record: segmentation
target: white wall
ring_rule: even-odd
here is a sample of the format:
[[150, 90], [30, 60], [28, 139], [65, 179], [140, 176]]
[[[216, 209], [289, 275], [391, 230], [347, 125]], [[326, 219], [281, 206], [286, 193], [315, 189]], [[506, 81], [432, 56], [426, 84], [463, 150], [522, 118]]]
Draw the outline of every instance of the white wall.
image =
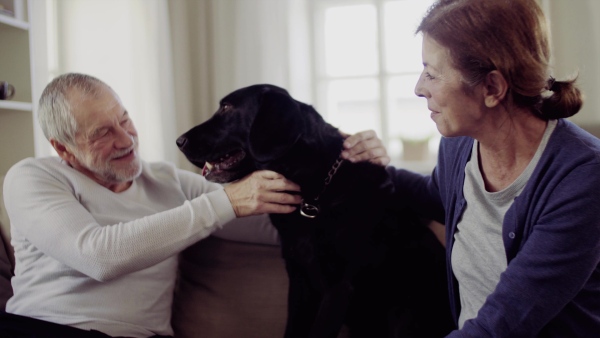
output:
[[600, 0], [545, 0], [544, 5], [550, 23], [550, 27], [553, 44], [553, 61], [555, 78], [560, 79], [570, 76], [578, 72], [579, 76], [578, 82], [585, 96], [584, 105], [582, 111], [571, 119], [576, 123], [583, 126], [593, 126], [600, 125], [600, 21], [597, 16], [600, 12]]

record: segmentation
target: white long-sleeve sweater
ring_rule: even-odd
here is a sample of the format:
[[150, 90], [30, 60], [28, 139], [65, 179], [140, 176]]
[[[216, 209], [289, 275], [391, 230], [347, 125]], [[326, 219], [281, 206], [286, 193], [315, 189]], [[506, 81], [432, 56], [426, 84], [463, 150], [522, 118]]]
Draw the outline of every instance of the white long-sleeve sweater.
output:
[[[15, 250], [16, 268], [12, 283], [15, 295], [6, 303], [8, 312], [81, 328], [98, 330], [113, 336], [145, 337], [157, 334], [172, 335], [170, 316], [177, 264], [177, 253], [213, 232], [235, 218], [235, 213], [221, 186], [207, 181], [201, 176], [178, 169], [167, 163], [143, 163], [142, 173], [125, 192], [115, 193], [94, 182], [86, 176], [68, 166], [60, 158], [25, 159], [10, 169], [5, 178], [4, 191], [6, 208], [11, 222], [12, 244]], [[265, 242], [276, 242], [276, 234], [264, 217], [253, 223], [262, 231]]]

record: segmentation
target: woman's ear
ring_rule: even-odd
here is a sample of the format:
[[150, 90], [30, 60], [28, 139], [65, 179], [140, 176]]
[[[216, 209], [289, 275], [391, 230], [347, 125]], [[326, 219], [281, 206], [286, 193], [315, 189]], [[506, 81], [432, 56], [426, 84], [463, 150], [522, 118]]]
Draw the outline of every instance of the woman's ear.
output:
[[497, 70], [493, 70], [486, 75], [484, 86], [484, 101], [487, 108], [492, 108], [500, 104], [506, 97], [508, 90], [508, 84], [504, 76]]

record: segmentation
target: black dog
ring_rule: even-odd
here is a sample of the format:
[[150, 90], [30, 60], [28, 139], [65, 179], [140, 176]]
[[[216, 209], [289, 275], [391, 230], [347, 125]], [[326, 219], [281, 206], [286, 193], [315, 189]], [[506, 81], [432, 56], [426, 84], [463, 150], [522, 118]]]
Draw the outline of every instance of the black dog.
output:
[[179, 148], [193, 164], [202, 168], [206, 179], [222, 183], [237, 180], [256, 170], [266, 169], [278, 172], [300, 185], [304, 202], [299, 212], [284, 215], [274, 214], [270, 216], [280, 235], [283, 255], [290, 280], [286, 337], [337, 337], [343, 325], [347, 326], [352, 337], [432, 337], [445, 335], [452, 326], [445, 283], [445, 259], [442, 247], [416, 217], [393, 200], [394, 188], [384, 168], [367, 162], [357, 163], [343, 162], [340, 157], [344, 139], [338, 130], [324, 121], [312, 107], [295, 100], [283, 89], [269, 85], [256, 85], [237, 90], [221, 100], [219, 109], [211, 119], [187, 132], [177, 140]]

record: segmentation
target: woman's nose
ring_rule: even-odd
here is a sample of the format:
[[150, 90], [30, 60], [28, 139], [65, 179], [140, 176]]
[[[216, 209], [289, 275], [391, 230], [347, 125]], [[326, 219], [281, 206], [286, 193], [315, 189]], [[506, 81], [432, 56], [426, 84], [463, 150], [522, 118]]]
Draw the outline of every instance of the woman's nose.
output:
[[421, 74], [415, 86], [414, 91], [415, 95], [419, 97], [425, 97], [425, 92], [422, 79], [423, 79], [423, 74]]

